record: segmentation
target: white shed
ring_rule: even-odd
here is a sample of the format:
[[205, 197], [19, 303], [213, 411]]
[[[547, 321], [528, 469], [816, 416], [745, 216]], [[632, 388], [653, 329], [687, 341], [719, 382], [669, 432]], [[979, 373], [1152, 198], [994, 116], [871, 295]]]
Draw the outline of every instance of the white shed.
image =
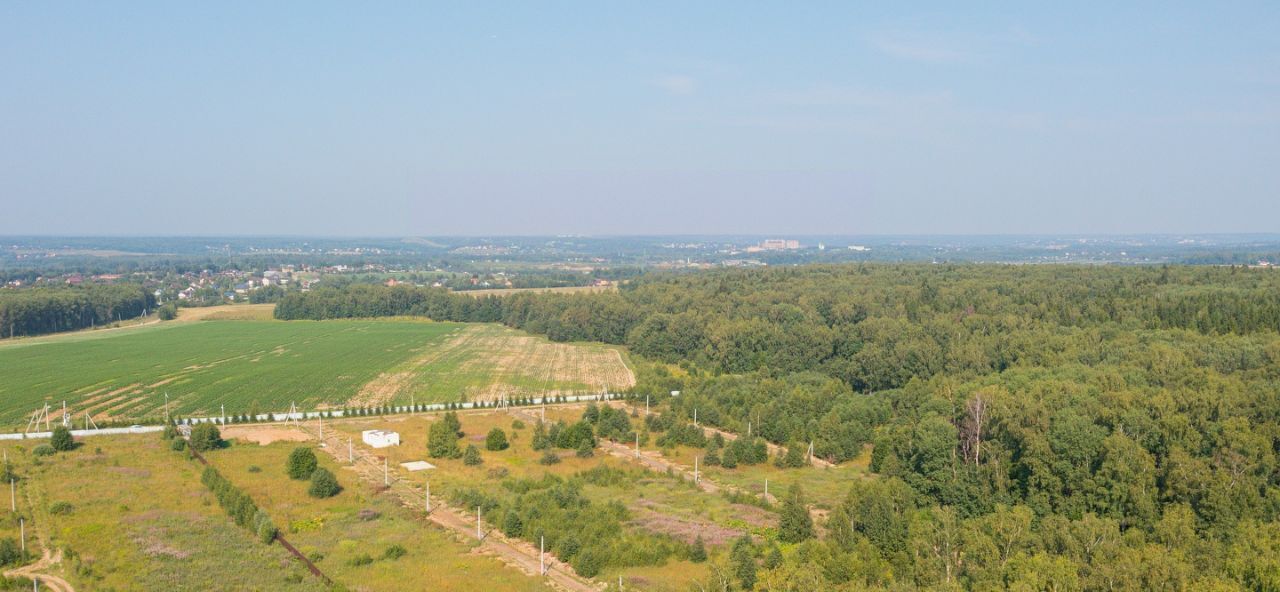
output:
[[381, 448], [400, 444], [400, 438], [398, 432], [379, 430], [366, 430], [362, 432], [362, 440], [367, 444], [375, 448]]

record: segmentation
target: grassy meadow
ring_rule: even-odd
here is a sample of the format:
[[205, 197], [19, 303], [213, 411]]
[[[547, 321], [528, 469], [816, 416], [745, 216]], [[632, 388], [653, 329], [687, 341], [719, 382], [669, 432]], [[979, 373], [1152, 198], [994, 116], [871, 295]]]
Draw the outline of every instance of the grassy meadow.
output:
[[[54, 570], [80, 590], [224, 590], [312, 592], [326, 588], [308, 575], [279, 545], [263, 546], [249, 532], [233, 524], [200, 481], [201, 466], [172, 451], [156, 434], [90, 438], [75, 450], [37, 459], [30, 452], [31, 443], [7, 442], [0, 444], [20, 477], [18, 489], [19, 510], [27, 519], [27, 543], [37, 557], [42, 537], [53, 548], [63, 549], [64, 561]], [[0, 528], [0, 537], [17, 537], [16, 529]], [[50, 512], [60, 501], [70, 505], [70, 510]]]
[[[299, 443], [278, 442], [263, 446], [243, 443], [205, 455], [213, 466], [250, 495], [272, 517], [292, 544], [314, 561], [325, 574], [350, 589], [370, 592], [381, 591], [437, 589], [464, 590], [483, 580], [483, 589], [498, 592], [548, 591], [541, 579], [522, 574], [493, 558], [471, 552], [472, 543], [457, 542], [451, 534], [363, 482], [351, 471], [338, 466], [328, 454], [317, 452], [319, 464], [335, 473], [344, 489], [335, 497], [319, 500], [306, 495], [308, 482], [290, 480], [285, 473], [287, 456]], [[401, 558], [388, 558], [385, 551], [396, 544], [408, 551]], [[366, 555], [373, 561], [364, 565], [359, 558]]]

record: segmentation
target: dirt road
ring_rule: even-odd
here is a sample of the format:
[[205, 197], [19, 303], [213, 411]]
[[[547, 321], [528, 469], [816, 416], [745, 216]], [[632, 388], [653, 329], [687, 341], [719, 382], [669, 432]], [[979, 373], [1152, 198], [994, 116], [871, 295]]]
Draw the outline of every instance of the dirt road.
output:
[[34, 563], [5, 571], [3, 575], [7, 577], [23, 577], [38, 580], [43, 588], [55, 592], [74, 592], [75, 590], [67, 581], [55, 575], [39, 573], [62, 561], [61, 549], [52, 555], [48, 549], [44, 549], [41, 558]]
[[[36, 580], [47, 589], [56, 592], [75, 592], [74, 587], [64, 579], [58, 576], [41, 572], [45, 571], [62, 562], [62, 551], [50, 552], [50, 542], [46, 531], [41, 524], [29, 524], [29, 528], [33, 529], [42, 550], [41, 558], [33, 563], [16, 568], [4, 571], [3, 576], [12, 577], [18, 576]], [[23, 491], [26, 502], [33, 510], [38, 507], [33, 497], [31, 487], [24, 487]]]

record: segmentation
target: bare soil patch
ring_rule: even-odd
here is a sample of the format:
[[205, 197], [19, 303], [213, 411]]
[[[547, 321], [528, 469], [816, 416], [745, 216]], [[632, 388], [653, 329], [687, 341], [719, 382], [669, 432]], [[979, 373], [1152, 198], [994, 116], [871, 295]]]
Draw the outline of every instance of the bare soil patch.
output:
[[305, 431], [293, 426], [269, 426], [252, 425], [248, 426], [229, 426], [222, 429], [222, 436], [227, 439], [239, 439], [265, 446], [277, 441], [296, 442], [306, 441], [312, 438]]

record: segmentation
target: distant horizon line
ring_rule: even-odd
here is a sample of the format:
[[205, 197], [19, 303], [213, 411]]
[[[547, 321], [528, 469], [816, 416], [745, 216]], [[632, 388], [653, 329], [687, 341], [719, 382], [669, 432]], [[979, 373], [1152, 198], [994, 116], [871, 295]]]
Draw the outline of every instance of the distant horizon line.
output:
[[533, 238], [637, 239], [642, 238], [773, 238], [777, 239], [830, 238], [1089, 238], [1186, 237], [1251, 237], [1280, 239], [1280, 231], [1272, 232], [1241, 231], [1237, 232], [1146, 232], [1112, 233], [1103, 232], [989, 233], [790, 233], [783, 232], [763, 233], [754, 232], [736, 233], [652, 233], [618, 234], [554, 233], [549, 234], [523, 233], [471, 234], [350, 234], [295, 234], [291, 233], [273, 234], [252, 233], [202, 234], [62, 234], [44, 233], [22, 234], [0, 234], [0, 240], [9, 239], [206, 239], [218, 238], [239, 239], [269, 238], [278, 239], [326, 239], [330, 240], [389, 239], [432, 239]]

